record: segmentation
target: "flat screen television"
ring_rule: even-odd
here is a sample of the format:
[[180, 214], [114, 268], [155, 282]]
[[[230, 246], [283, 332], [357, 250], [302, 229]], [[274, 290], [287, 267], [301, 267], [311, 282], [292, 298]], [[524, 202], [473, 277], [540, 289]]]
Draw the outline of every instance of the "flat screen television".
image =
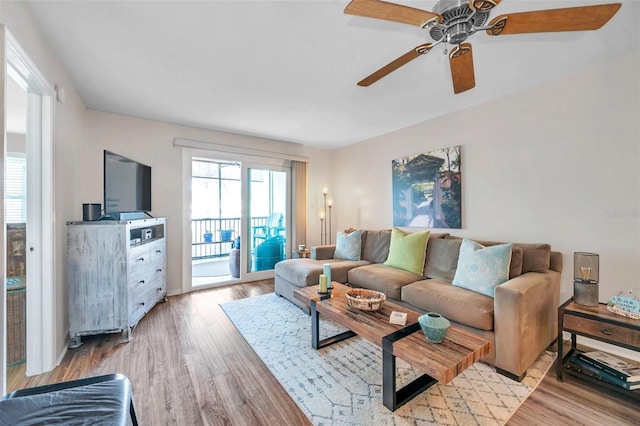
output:
[[104, 150], [104, 215], [118, 217], [119, 213], [136, 212], [147, 212], [151, 211], [151, 167], [110, 151]]

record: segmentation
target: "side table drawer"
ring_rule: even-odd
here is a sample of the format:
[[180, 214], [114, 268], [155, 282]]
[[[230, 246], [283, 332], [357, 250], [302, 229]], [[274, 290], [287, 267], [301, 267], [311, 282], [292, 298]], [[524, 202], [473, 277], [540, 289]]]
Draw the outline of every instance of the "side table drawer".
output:
[[572, 315], [564, 315], [563, 327], [565, 331], [570, 331], [585, 335], [590, 335], [597, 338], [636, 347], [640, 347], [640, 333], [631, 329], [613, 324]]

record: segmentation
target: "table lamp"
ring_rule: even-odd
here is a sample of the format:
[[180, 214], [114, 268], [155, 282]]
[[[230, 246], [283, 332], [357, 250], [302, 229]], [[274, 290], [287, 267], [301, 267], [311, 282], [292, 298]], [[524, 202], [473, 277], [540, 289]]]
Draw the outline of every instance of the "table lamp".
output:
[[574, 302], [581, 305], [590, 306], [598, 306], [599, 302], [599, 255], [594, 253], [576, 252], [574, 255]]

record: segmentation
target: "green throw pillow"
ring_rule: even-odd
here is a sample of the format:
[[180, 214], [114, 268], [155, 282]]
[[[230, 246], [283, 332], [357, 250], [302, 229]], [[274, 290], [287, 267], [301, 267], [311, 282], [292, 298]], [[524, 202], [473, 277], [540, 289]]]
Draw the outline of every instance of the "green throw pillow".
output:
[[468, 239], [464, 239], [461, 245], [457, 267], [454, 279], [452, 283], [453, 285], [492, 297], [495, 295], [495, 288], [508, 280], [510, 267], [512, 248], [512, 244], [503, 244], [486, 247]]
[[394, 227], [392, 230], [389, 253], [388, 257], [384, 264], [385, 265], [394, 267], [418, 274], [422, 274], [425, 261], [427, 243], [429, 235], [429, 231], [423, 231], [412, 233], [407, 233]]

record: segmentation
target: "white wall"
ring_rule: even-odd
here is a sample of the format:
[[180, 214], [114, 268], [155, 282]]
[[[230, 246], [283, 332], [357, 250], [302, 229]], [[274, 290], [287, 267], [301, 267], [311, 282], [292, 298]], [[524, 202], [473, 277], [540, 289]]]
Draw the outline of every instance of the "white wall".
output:
[[7, 133], [6, 148], [6, 152], [21, 153], [26, 153], [26, 135], [21, 133]]
[[604, 302], [621, 290], [640, 287], [640, 177], [640, 55], [635, 54], [587, 70], [558, 81], [446, 116], [428, 121], [336, 151], [333, 157], [333, 182], [340, 185], [336, 200], [336, 212], [339, 229], [351, 226], [371, 229], [392, 227], [391, 190], [391, 159], [455, 145], [462, 145], [463, 196], [463, 229], [449, 231], [457, 235], [489, 240], [521, 242], [546, 242], [564, 254], [561, 297], [562, 302], [572, 295], [573, 251], [599, 252], [601, 267], [600, 301]]
[[[328, 187], [328, 198], [332, 198], [335, 200], [337, 194], [345, 189], [344, 184], [340, 189], [334, 181], [332, 172], [333, 168], [332, 164], [335, 160], [335, 155], [333, 151], [316, 149], [317, 150], [310, 150], [312, 160], [308, 167], [308, 172], [309, 176], [308, 181], [307, 208], [307, 242], [302, 242], [309, 247], [321, 244], [321, 225], [319, 217], [319, 213], [324, 210], [322, 189]], [[335, 243], [336, 224], [332, 223], [333, 236], [331, 241]], [[336, 218], [335, 211], [332, 217]]]

